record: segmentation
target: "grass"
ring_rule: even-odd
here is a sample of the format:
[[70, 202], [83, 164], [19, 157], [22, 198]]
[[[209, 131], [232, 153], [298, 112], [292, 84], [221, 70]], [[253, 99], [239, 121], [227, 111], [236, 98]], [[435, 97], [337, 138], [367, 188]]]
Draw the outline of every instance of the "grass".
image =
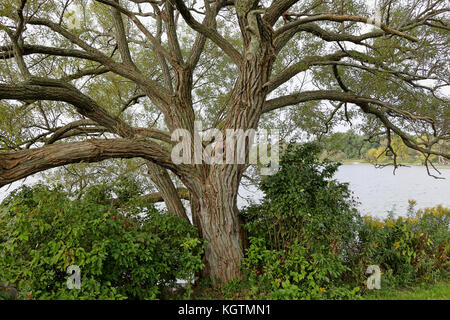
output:
[[371, 292], [364, 296], [365, 299], [370, 300], [446, 300], [450, 299], [450, 282], [446, 281], [442, 281], [435, 284], [423, 284], [419, 286], [413, 288], [409, 288], [390, 290], [382, 290], [374, 292]]
[[[411, 287], [375, 290], [364, 293], [362, 297], [363, 300], [450, 300], [450, 279], [446, 278], [445, 279], [435, 283], [422, 283]], [[211, 288], [209, 285], [204, 284], [194, 288], [193, 295], [188, 299], [199, 300], [205, 300], [242, 299], [246, 300], [246, 292], [240, 292], [232, 296], [227, 296], [219, 290]], [[176, 294], [172, 293], [172, 295], [164, 298], [168, 299], [181, 299], [185, 298], [185, 292], [182, 290]], [[269, 298], [268, 296], [260, 296], [262, 300]]]

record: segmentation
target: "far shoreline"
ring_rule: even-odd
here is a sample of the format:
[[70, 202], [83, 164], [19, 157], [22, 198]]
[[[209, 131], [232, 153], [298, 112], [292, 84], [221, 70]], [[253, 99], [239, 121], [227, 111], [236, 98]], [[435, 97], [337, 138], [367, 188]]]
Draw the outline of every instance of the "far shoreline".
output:
[[[331, 160], [333, 161], [341, 163], [344, 165], [352, 164], [355, 165], [370, 165], [375, 166], [375, 164], [364, 160], [356, 159], [347, 159], [343, 160]], [[399, 166], [409, 167], [410, 166], [425, 167], [425, 165], [417, 163], [399, 163]], [[450, 164], [443, 164], [445, 165], [439, 164], [435, 164], [434, 166], [439, 169], [450, 169]], [[393, 164], [391, 163], [381, 163], [378, 165], [391, 166], [392, 168]], [[429, 166], [431, 170], [432, 168], [433, 167]]]

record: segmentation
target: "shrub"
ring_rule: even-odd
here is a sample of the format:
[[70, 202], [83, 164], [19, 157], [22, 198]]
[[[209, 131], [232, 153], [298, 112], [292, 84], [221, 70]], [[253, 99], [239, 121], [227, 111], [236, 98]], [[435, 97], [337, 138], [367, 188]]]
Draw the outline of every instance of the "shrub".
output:
[[359, 262], [360, 278], [364, 278], [364, 266], [371, 264], [378, 264], [384, 271], [385, 285], [402, 286], [425, 280], [435, 280], [448, 276], [450, 264], [448, 259], [450, 248], [449, 242], [450, 238], [450, 210], [441, 206], [416, 211], [414, 208], [415, 202], [410, 200], [410, 206], [407, 217], [401, 217], [395, 218], [391, 215], [382, 220], [369, 217], [365, 217], [360, 229], [359, 238]]
[[331, 179], [340, 165], [318, 160], [319, 148], [316, 144], [308, 143], [303, 145], [290, 144], [282, 157], [279, 172], [264, 179], [259, 187], [266, 195], [260, 204], [248, 207], [242, 213], [249, 235], [250, 242], [242, 267], [246, 275], [246, 280], [223, 287], [226, 297], [244, 296], [248, 298], [292, 299], [357, 299], [366, 291], [367, 269], [369, 265], [379, 265], [382, 271], [382, 287], [395, 287], [448, 277], [449, 266], [450, 210], [441, 206], [417, 211], [413, 208], [415, 203], [411, 201], [407, 217], [394, 218], [392, 213], [384, 220], [360, 216], [354, 207], [354, 201], [346, 185]]
[[351, 272], [348, 255], [352, 254], [357, 228], [358, 214], [354, 207], [354, 202], [346, 185], [331, 179], [339, 166], [326, 160], [319, 161], [320, 148], [316, 144], [308, 143], [303, 145], [292, 144], [288, 146], [281, 159], [279, 172], [264, 179], [259, 187], [266, 194], [261, 204], [248, 207], [243, 214], [250, 237], [250, 243], [243, 266], [254, 292], [266, 293], [270, 298], [285, 299], [302, 299], [343, 298], [356, 297], [357, 290], [344, 280], [351, 278]]
[[[91, 188], [81, 200], [73, 200], [60, 187], [52, 188], [41, 185], [37, 185], [32, 188], [25, 186], [13, 192], [0, 206], [0, 279], [16, 286], [19, 292], [19, 298], [46, 299], [156, 299], [164, 287], [175, 285], [177, 279], [190, 279], [194, 273], [202, 268], [201, 257], [203, 249], [195, 228], [179, 218], [158, 211], [152, 206], [135, 199], [128, 193], [118, 192], [122, 200], [121, 204], [102, 204], [110, 195], [112, 189], [104, 185]], [[67, 277], [66, 270], [69, 265], [78, 265], [81, 270], [81, 289], [69, 290], [66, 285]]]

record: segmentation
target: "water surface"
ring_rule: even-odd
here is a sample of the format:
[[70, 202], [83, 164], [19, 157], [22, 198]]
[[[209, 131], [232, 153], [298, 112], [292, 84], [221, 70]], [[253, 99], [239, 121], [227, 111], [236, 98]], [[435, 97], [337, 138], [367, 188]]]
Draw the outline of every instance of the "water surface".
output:
[[401, 215], [405, 215], [408, 205], [408, 200], [412, 199], [417, 201], [417, 208], [431, 207], [440, 204], [450, 208], [450, 169], [438, 169], [443, 175], [433, 174], [446, 179], [436, 179], [428, 175], [425, 167], [421, 166], [399, 167], [394, 175], [392, 166], [381, 168], [376, 168], [372, 165], [368, 164], [350, 164], [341, 166], [335, 176], [336, 179], [343, 182], [349, 182], [349, 186], [361, 203], [359, 207], [362, 213], [367, 215], [382, 216], [386, 216], [387, 211], [392, 210]]
[[[441, 204], [450, 208], [450, 169], [439, 169], [442, 174], [438, 176], [446, 179], [438, 180], [428, 175], [425, 167], [420, 166], [400, 167], [394, 175], [392, 166], [381, 168], [376, 168], [372, 165], [368, 164], [347, 164], [341, 166], [335, 176], [338, 181], [349, 183], [349, 187], [359, 204], [358, 208], [363, 215], [370, 215], [380, 217], [386, 217], [390, 210], [394, 211], [397, 215], [406, 215], [408, 204], [408, 200], [416, 200], [417, 204], [416, 208], [432, 207]], [[239, 193], [238, 206], [241, 208], [246, 205], [251, 201], [257, 202], [263, 197], [263, 193], [259, 189], [241, 187]]]

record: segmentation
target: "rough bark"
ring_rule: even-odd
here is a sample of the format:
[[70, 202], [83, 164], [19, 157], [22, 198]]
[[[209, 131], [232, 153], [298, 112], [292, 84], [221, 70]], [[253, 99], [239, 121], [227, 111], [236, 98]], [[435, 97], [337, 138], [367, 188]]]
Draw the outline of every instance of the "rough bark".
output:
[[212, 174], [201, 186], [201, 195], [198, 199], [200, 213], [199, 217], [202, 234], [207, 243], [205, 251], [205, 257], [208, 262], [209, 275], [214, 285], [220, 283], [224, 283], [234, 278], [238, 279], [242, 277], [242, 272], [240, 268], [244, 255], [243, 252], [243, 231], [237, 207], [237, 191], [239, 183], [239, 178], [236, 170], [232, 170], [232, 166], [228, 166], [225, 170], [214, 170]]
[[[197, 227], [198, 231], [198, 236], [202, 238], [203, 238], [203, 234], [202, 229], [200, 218], [201, 213], [200, 209], [200, 205], [197, 197], [190, 193], [190, 208], [192, 219], [192, 224]], [[202, 270], [196, 273], [195, 278], [198, 280], [210, 278], [211, 269], [208, 261], [205, 254], [203, 254], [202, 261], [202, 262], [204, 266]]]
[[179, 166], [175, 167], [171, 161], [170, 154], [159, 145], [148, 141], [123, 139], [103, 140], [92, 139], [87, 141], [70, 143], [64, 143], [49, 145], [39, 148], [14, 152], [0, 153], [0, 187], [26, 177], [35, 173], [49, 169], [74, 163], [86, 162], [91, 163], [113, 158], [128, 158], [141, 157], [158, 163], [170, 169], [177, 171]]

